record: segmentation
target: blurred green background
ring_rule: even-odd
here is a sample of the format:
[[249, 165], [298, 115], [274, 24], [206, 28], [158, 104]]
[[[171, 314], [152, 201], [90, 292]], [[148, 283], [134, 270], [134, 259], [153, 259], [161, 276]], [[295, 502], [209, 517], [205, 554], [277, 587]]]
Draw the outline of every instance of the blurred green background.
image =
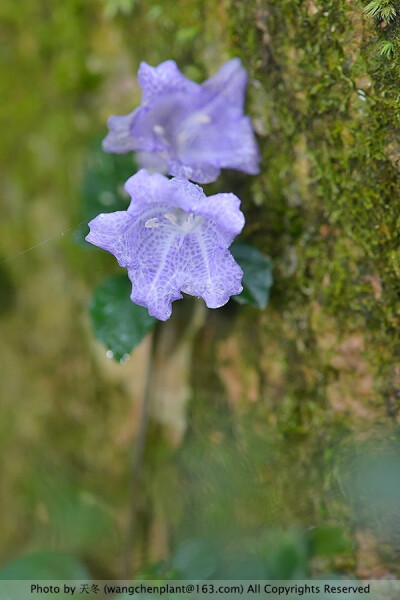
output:
[[[398, 61], [356, 52], [364, 47], [358, 25], [364, 4], [354, 8], [343, 2], [330, 2], [325, 17], [318, 2], [280, 2], [111, 0], [1, 1], [1, 95], [0, 350], [0, 569], [3, 577], [80, 577], [115, 578], [123, 576], [210, 578], [299, 578], [324, 573], [382, 577], [399, 573], [400, 539], [400, 451], [398, 443], [398, 241], [394, 236], [398, 220], [396, 145], [384, 127], [395, 109], [380, 90], [397, 73]], [[113, 258], [82, 243], [88, 199], [84, 173], [104, 133], [107, 116], [129, 112], [141, 99], [135, 76], [141, 60], [153, 65], [172, 57], [188, 77], [201, 82], [232, 56], [241, 56], [250, 74], [249, 105], [264, 157], [263, 174], [255, 179], [227, 173], [212, 189], [236, 192], [243, 200], [249, 240], [276, 260], [276, 287], [269, 307], [262, 313], [232, 305], [206, 314], [200, 302], [184, 300], [161, 331], [154, 361], [151, 420], [140, 478], [131, 489], [131, 468], [152, 341], [148, 337], [123, 365], [112, 361], [92, 333], [87, 310], [94, 286], [118, 269]], [[376, 95], [375, 115], [348, 100], [355, 90], [365, 88], [367, 73]], [[379, 34], [373, 22], [367, 22], [364, 41], [373, 44]], [[311, 46], [305, 63], [302, 36], [304, 26]], [[365, 152], [366, 144], [380, 139], [380, 151]], [[129, 533], [133, 500], [136, 519], [134, 537]], [[356, 66], [350, 74], [345, 71], [343, 56]], [[329, 29], [331, 47], [322, 46]], [[357, 208], [363, 218], [348, 216]], [[388, 209], [386, 193], [395, 198]]]

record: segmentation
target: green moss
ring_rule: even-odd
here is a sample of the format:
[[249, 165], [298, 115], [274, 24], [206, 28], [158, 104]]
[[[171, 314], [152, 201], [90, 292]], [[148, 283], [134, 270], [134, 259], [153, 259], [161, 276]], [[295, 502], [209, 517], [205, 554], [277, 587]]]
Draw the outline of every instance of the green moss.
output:
[[[400, 283], [399, 278], [399, 208], [400, 184], [398, 139], [400, 59], [395, 53], [390, 61], [377, 50], [377, 42], [388, 37], [387, 27], [397, 28], [397, 21], [383, 28], [361, 12], [363, 6], [337, 0], [326, 3], [312, 2], [242, 2], [231, 0], [230, 7], [234, 52], [242, 57], [252, 77], [249, 106], [263, 134], [260, 140], [263, 157], [263, 171], [251, 187], [252, 198], [246, 208], [251, 221], [257, 219], [254, 241], [274, 257], [276, 266], [275, 302], [288, 307], [286, 328], [293, 327], [297, 337], [306, 338], [308, 327], [299, 329], [293, 317], [300, 313], [307, 322], [311, 304], [316, 301], [323, 312], [334, 317], [337, 329], [346, 332], [361, 328], [369, 346], [373, 344], [370, 360], [384, 369], [394, 362], [399, 350], [398, 321]], [[324, 366], [317, 354], [314, 365], [306, 355], [303, 359], [312, 368], [319, 369]], [[292, 269], [288, 268], [288, 256], [292, 258]], [[277, 328], [274, 335], [286, 335]]]
[[[195, 394], [189, 421], [198, 438], [206, 433], [202, 411], [215, 417], [215, 381], [223, 381], [236, 445], [244, 448], [255, 431], [265, 440], [276, 440], [270, 452], [281, 456], [275, 468], [280, 475], [275, 482], [287, 503], [271, 516], [261, 511], [258, 525], [279, 522], [315, 522], [332, 518], [345, 529], [348, 517], [345, 499], [339, 497], [340, 478], [346, 470], [337, 448], [355, 437], [380, 435], [393, 428], [398, 435], [399, 403], [396, 391], [398, 381], [400, 285], [399, 276], [400, 175], [399, 106], [400, 57], [397, 53], [397, 17], [382, 29], [379, 21], [363, 14], [363, 6], [341, 0], [297, 2], [290, 0], [229, 0], [228, 9], [230, 20], [231, 54], [241, 57], [250, 74], [248, 107], [259, 136], [263, 160], [261, 174], [235, 190], [244, 202], [249, 240], [274, 258], [275, 282], [270, 305], [263, 314], [248, 308], [234, 314], [227, 309], [211, 316], [196, 348], [196, 368], [193, 375]], [[379, 44], [389, 38], [395, 46], [391, 57], [379, 51]], [[256, 378], [257, 402], [253, 403], [249, 372]], [[271, 504], [255, 492], [257, 506]], [[231, 345], [238, 345], [237, 360], [229, 354]], [[302, 489], [302, 501], [295, 503], [295, 489]], [[219, 332], [229, 318], [224, 340]], [[232, 388], [236, 384], [237, 398], [232, 404]], [[350, 561], [345, 568], [355, 568]]]

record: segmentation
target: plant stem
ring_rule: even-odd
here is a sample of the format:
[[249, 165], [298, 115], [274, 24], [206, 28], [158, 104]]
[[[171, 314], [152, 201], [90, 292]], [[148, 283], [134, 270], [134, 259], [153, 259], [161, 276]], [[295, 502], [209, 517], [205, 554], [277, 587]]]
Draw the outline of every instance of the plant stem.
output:
[[143, 468], [143, 460], [146, 443], [150, 414], [152, 387], [156, 349], [156, 342], [158, 335], [158, 324], [157, 322], [151, 335], [151, 343], [142, 403], [138, 433], [134, 444], [131, 477], [131, 499], [129, 520], [125, 545], [123, 555], [123, 573], [125, 579], [130, 579], [132, 575], [132, 561], [136, 538], [137, 513], [139, 501]]

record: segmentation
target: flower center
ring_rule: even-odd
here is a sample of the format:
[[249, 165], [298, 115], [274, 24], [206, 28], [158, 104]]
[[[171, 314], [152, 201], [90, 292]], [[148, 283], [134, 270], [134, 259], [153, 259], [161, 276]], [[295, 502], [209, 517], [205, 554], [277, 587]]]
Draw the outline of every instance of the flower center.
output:
[[197, 112], [192, 115], [183, 121], [183, 122], [176, 139], [178, 147], [178, 149], [183, 149], [190, 140], [195, 139], [199, 134], [204, 125], [208, 125], [211, 121], [211, 116], [205, 113], [201, 112]]
[[145, 223], [145, 228], [156, 228], [162, 225], [167, 225], [180, 234], [186, 235], [192, 232], [200, 226], [203, 221], [203, 217], [194, 215], [194, 213], [188, 213], [179, 208], [173, 208], [170, 212], [163, 214], [162, 217], [156, 217], [148, 219]]
[[161, 122], [157, 122], [151, 127], [156, 138], [165, 149], [173, 150], [178, 153], [185, 149], [186, 145], [192, 143], [199, 135], [205, 126], [210, 124], [212, 120], [210, 115], [203, 111], [197, 111], [183, 119], [183, 121], [175, 124], [171, 120], [173, 115], [179, 110], [179, 106], [174, 105], [170, 107], [172, 112], [166, 116], [163, 114], [164, 120], [160, 119]]

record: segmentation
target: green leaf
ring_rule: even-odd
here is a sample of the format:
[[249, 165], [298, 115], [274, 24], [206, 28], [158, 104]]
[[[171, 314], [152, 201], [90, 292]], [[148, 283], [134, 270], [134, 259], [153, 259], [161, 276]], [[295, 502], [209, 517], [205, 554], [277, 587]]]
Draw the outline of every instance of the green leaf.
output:
[[93, 328], [97, 339], [106, 345], [113, 354], [115, 360], [121, 361], [138, 345], [155, 324], [157, 320], [149, 314], [146, 308], [136, 305], [130, 300], [131, 284], [127, 276], [118, 274], [112, 276], [103, 282], [94, 292], [90, 306], [90, 312]]
[[381, 19], [387, 23], [396, 17], [396, 11], [390, 0], [372, 0], [369, 4], [365, 6], [363, 10], [368, 16], [373, 17], [377, 17]]
[[231, 253], [244, 272], [242, 283], [244, 289], [241, 294], [232, 298], [241, 304], [248, 304], [260, 309], [265, 309], [268, 303], [270, 291], [273, 282], [272, 271], [272, 266], [270, 258], [265, 255], [256, 248], [248, 244], [240, 242], [235, 242], [230, 248]]
[[[88, 222], [99, 214], [125, 210], [129, 204], [129, 196], [124, 189], [124, 182], [138, 170], [131, 153], [122, 155], [106, 153], [102, 149], [100, 140], [96, 140], [92, 145], [87, 156], [83, 177], [81, 193], [84, 219]], [[75, 237], [78, 242], [92, 248], [94, 247], [83, 240], [89, 231], [89, 230], [86, 224], [80, 228]]]
[[389, 41], [390, 40], [386, 40], [381, 42], [379, 54], [382, 56], [386, 56], [388, 58], [393, 58], [394, 53], [395, 49], [393, 42]]

